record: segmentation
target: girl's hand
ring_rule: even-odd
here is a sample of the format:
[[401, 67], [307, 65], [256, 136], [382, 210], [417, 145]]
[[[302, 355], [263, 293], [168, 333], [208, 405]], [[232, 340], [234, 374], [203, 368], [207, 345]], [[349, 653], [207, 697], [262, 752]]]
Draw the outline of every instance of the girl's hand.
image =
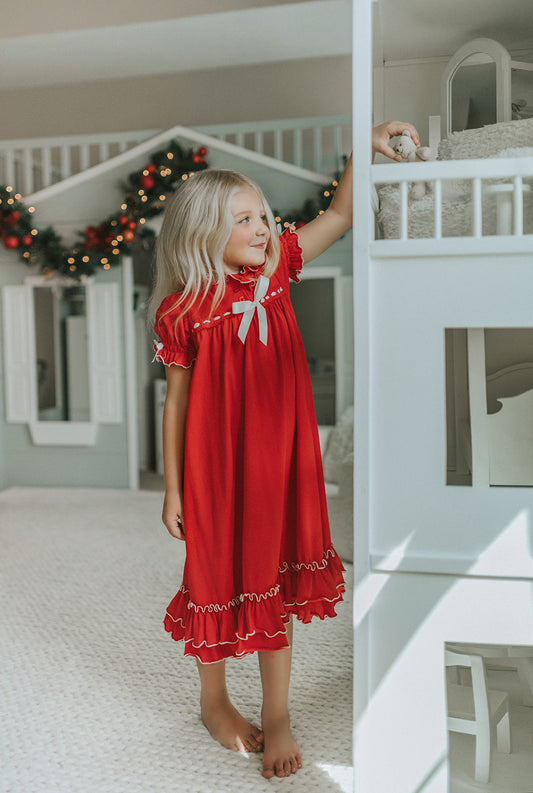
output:
[[162, 514], [162, 520], [170, 535], [181, 540], [185, 540], [182, 519], [183, 521], [182, 497], [176, 492], [166, 492], [165, 495]]
[[372, 159], [376, 153], [380, 153], [391, 159], [398, 161], [402, 160], [401, 155], [397, 154], [390, 145], [390, 139], [401, 134], [405, 129], [409, 130], [412, 138], [416, 146], [420, 145], [419, 135], [415, 127], [409, 123], [398, 121], [388, 121], [376, 127], [372, 130]]

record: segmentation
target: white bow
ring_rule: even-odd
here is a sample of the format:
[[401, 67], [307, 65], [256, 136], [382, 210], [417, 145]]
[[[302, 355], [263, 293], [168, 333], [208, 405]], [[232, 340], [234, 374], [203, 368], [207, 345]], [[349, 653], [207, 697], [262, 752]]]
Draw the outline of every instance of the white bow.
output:
[[259, 325], [259, 339], [266, 347], [268, 336], [268, 324], [266, 311], [263, 305], [260, 301], [264, 298], [267, 292], [269, 284], [269, 279], [261, 275], [258, 279], [254, 292], [254, 302], [247, 300], [232, 303], [232, 310], [234, 314], [244, 313], [239, 327], [238, 336], [244, 345], [244, 343], [256, 309]]

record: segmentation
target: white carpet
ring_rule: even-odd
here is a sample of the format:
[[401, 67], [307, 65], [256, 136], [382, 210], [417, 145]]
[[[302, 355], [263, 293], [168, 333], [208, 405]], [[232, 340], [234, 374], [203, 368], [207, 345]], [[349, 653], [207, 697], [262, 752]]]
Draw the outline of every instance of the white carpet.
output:
[[[183, 646], [172, 641], [162, 628], [164, 610], [180, 584], [184, 546], [170, 538], [160, 522], [161, 494], [150, 492], [15, 488], [0, 493], [1, 656], [0, 789], [3, 793], [205, 793], [260, 793], [279, 786], [284, 790], [327, 793], [351, 790], [351, 647], [352, 643], [350, 589], [336, 619], [296, 626], [291, 699], [292, 726], [304, 758], [304, 768], [289, 779], [265, 781], [261, 776], [261, 755], [247, 757], [224, 750], [210, 738], [199, 720], [196, 663], [183, 657]], [[228, 662], [228, 683], [235, 703], [247, 717], [259, 722], [261, 695], [256, 656]]]

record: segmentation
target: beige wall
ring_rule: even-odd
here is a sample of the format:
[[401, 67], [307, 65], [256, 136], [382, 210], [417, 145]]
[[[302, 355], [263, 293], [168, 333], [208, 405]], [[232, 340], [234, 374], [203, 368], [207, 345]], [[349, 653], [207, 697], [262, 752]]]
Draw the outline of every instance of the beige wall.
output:
[[343, 56], [174, 74], [142, 78], [112, 80], [59, 86], [27, 88], [13, 91], [0, 91], [0, 139], [6, 139], [142, 129], [166, 129], [178, 124], [189, 126], [280, 118], [349, 114], [351, 110], [351, 58]]

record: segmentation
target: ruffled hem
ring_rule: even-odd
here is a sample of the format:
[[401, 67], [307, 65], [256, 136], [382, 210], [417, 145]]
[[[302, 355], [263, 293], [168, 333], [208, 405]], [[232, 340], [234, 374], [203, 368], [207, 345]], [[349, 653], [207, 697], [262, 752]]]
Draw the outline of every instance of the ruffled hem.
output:
[[176, 641], [181, 640], [185, 641], [185, 655], [195, 657], [203, 663], [213, 663], [228, 657], [241, 657], [246, 654], [264, 650], [278, 650], [288, 646], [285, 627], [291, 615], [307, 624], [314, 618], [336, 617], [335, 606], [342, 598], [345, 588], [342, 572], [345, 568], [332, 547], [326, 553], [322, 561], [309, 564], [285, 564], [280, 567], [278, 581], [270, 590], [264, 593], [241, 594], [228, 603], [199, 606], [194, 604], [186, 587], [182, 586], [168, 607], [164, 622], [165, 628]]
[[301, 282], [299, 277], [304, 265], [303, 256], [303, 252], [300, 246], [298, 236], [294, 228], [289, 226], [281, 236], [285, 242], [285, 251], [287, 258], [288, 271], [290, 279], [297, 283]]

